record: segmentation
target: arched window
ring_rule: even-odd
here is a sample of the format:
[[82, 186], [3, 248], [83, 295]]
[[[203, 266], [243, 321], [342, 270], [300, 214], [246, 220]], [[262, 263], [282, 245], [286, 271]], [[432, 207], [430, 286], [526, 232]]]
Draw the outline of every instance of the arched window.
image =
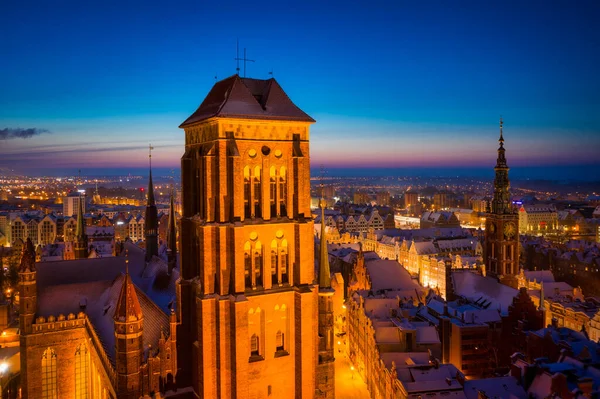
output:
[[251, 246], [250, 242], [246, 242], [244, 246], [244, 269], [245, 289], [249, 289], [253, 286], [252, 279], [252, 265]]
[[277, 203], [277, 182], [276, 169], [273, 165], [270, 168], [270, 201], [271, 217], [278, 216]]
[[245, 218], [251, 217], [251, 187], [250, 170], [249, 166], [245, 166], [244, 169], [244, 212]]
[[75, 399], [85, 399], [89, 398], [89, 357], [88, 353], [87, 348], [83, 343], [77, 347], [75, 354]]
[[283, 351], [284, 349], [284, 334], [280, 331], [282, 330], [278, 330], [276, 336], [276, 351]]
[[56, 352], [49, 348], [44, 351], [41, 362], [42, 394], [42, 399], [58, 399], [57, 390], [57, 359]]
[[253, 356], [260, 356], [259, 347], [259, 337], [255, 334], [254, 333], [251, 337], [250, 342], [250, 348], [251, 352], [250, 355]]
[[286, 172], [286, 168], [282, 166], [280, 170], [279, 183], [279, 188], [280, 192], [279, 197], [279, 211], [280, 215], [287, 215], [286, 205], [287, 203], [287, 193]]
[[255, 285], [263, 287], [262, 266], [262, 246], [260, 242], [257, 242], [255, 246], [254, 253], [254, 265]]
[[277, 269], [278, 257], [278, 253], [277, 244], [276, 240], [273, 240], [271, 244], [271, 272], [272, 286], [276, 286], [279, 283]]
[[254, 216], [259, 218], [262, 217], [261, 208], [261, 170], [260, 166], [256, 166], [254, 170], [254, 175], [253, 179], [254, 185], [254, 207], [253, 212], [254, 210]]
[[288, 247], [287, 240], [283, 239], [281, 244], [280, 255], [281, 283], [285, 284], [289, 283], [288, 272]]

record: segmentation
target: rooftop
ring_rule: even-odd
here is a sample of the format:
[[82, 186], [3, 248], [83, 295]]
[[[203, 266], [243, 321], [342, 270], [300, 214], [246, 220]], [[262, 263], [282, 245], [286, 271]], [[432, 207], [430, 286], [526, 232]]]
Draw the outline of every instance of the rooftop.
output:
[[216, 83], [197, 110], [180, 125], [181, 128], [215, 117], [267, 120], [277, 120], [307, 122], [316, 122], [293, 103], [274, 78], [265, 80], [249, 78], [241, 78], [237, 74]]

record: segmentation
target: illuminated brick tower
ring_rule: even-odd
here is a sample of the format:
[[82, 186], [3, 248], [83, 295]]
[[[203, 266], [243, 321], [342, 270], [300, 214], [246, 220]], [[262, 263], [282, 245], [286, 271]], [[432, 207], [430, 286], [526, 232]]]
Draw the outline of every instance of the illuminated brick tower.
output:
[[494, 196], [491, 205], [491, 209], [487, 216], [486, 223], [484, 255], [487, 275], [496, 276], [504, 283], [517, 289], [517, 278], [519, 271], [519, 256], [518, 215], [510, 200], [508, 172], [509, 168], [506, 161], [503, 134], [503, 122], [501, 118], [500, 123], [500, 134], [497, 163], [495, 167]]
[[74, 249], [74, 255], [75, 259], [80, 259], [88, 257], [88, 240], [87, 235], [85, 229], [84, 217], [83, 212], [83, 205], [84, 197], [80, 197], [78, 204], [79, 208], [77, 216], [77, 220], [75, 240], [73, 245]]
[[149, 158], [150, 162], [147, 201], [147, 205], [145, 213], [145, 230], [146, 262], [149, 262], [153, 256], [158, 256], [158, 222], [157, 209], [155, 203], [153, 183], [152, 179], [151, 156], [152, 147], [150, 146], [150, 151]]
[[241, 78], [235, 75], [215, 84], [198, 109], [180, 126], [185, 132], [185, 152], [182, 158], [182, 201], [180, 273], [178, 292], [178, 316], [180, 323], [178, 334], [180, 372], [177, 377], [180, 384], [192, 365], [189, 378], [199, 398], [313, 398], [315, 394], [315, 371], [317, 366], [318, 290], [314, 282], [313, 224], [310, 208], [309, 129], [314, 120], [294, 105], [276, 81]]
[[331, 280], [326, 235], [325, 213], [326, 201], [322, 198], [319, 204], [321, 208], [321, 229], [319, 270], [318, 319], [318, 361], [316, 379], [316, 388], [315, 398], [335, 399], [335, 381], [334, 335], [334, 326], [333, 299], [334, 291], [331, 286]]

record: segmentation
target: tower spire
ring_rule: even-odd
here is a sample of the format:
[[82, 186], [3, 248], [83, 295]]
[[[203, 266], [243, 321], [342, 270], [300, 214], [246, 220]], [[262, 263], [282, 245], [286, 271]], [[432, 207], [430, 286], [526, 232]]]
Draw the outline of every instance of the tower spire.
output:
[[544, 289], [544, 285], [543, 280], [540, 284], [540, 304], [538, 309], [541, 311], [545, 311], [545, 304]]
[[154, 191], [153, 187], [152, 174], [151, 153], [154, 148], [149, 143], [149, 172], [148, 193], [147, 206], [155, 205]]
[[85, 233], [84, 232], [83, 211], [82, 200], [83, 202], [83, 198], [80, 194], [78, 204], [78, 206], [77, 223], [76, 228], [76, 236], [78, 239], [82, 237]]
[[176, 242], [177, 244], [176, 227], [175, 211], [174, 200], [174, 191], [172, 187], [170, 197], [169, 220], [167, 237], [168, 257], [168, 263], [169, 275], [175, 266], [176, 262]]
[[503, 133], [503, 120], [501, 115], [500, 120], [499, 126], [500, 128], [500, 134], [499, 143], [502, 148], [504, 142]]
[[145, 226], [146, 252], [145, 261], [149, 262], [153, 256], [158, 256], [158, 220], [157, 209], [155, 203], [154, 191], [152, 177], [151, 153], [154, 148], [149, 143], [149, 167], [148, 196], [145, 217]]
[[326, 235], [325, 211], [326, 202], [322, 195], [319, 204], [321, 208], [321, 226], [320, 249], [319, 276], [319, 288], [323, 289], [327, 289], [331, 288], [331, 283], [330, 270], [328, 258], [328, 253]]
[[503, 131], [503, 120], [501, 116], [499, 126], [500, 132], [498, 153], [496, 166], [495, 167], [494, 196], [491, 209], [492, 213], [499, 214], [507, 214], [512, 213], [510, 201], [510, 192], [509, 194], [510, 183], [508, 177], [509, 168], [507, 164], [505, 153]]

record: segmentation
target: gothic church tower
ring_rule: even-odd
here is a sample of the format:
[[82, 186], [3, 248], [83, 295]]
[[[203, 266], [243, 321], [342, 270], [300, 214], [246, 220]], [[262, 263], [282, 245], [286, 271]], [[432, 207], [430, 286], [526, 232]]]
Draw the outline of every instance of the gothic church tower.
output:
[[190, 379], [198, 398], [313, 398], [315, 394], [315, 371], [318, 363], [317, 352], [318, 289], [314, 283], [313, 223], [310, 208], [309, 127], [315, 121], [293, 103], [274, 79], [263, 80], [244, 78], [234, 75], [215, 84], [198, 109], [180, 126], [185, 132], [185, 152], [182, 158], [182, 204], [180, 264], [181, 278], [178, 283], [178, 359], [181, 365], [178, 382], [183, 380], [192, 363]]
[[[157, 208], [155, 204], [154, 190], [152, 178], [151, 157], [151, 152], [148, 159], [150, 159], [149, 176], [147, 196], [147, 204], [145, 212], [145, 236], [146, 254], [145, 258], [146, 262], [149, 262], [153, 256], [158, 256], [158, 223]], [[153, 150], [151, 146], [149, 150]]]
[[501, 118], [500, 123], [500, 134], [497, 163], [495, 167], [494, 194], [490, 211], [487, 216], [486, 221], [484, 261], [486, 266], [486, 275], [497, 277], [502, 282], [517, 289], [518, 284], [519, 258], [518, 215], [510, 200], [510, 183], [508, 177], [509, 168], [506, 161], [503, 134], [503, 122]]
[[81, 196], [78, 202], [79, 206], [77, 218], [76, 232], [74, 246], [74, 255], [75, 259], [83, 259], [88, 257], [88, 238], [86, 233], [84, 219], [82, 201], [83, 203], [85, 197]]

